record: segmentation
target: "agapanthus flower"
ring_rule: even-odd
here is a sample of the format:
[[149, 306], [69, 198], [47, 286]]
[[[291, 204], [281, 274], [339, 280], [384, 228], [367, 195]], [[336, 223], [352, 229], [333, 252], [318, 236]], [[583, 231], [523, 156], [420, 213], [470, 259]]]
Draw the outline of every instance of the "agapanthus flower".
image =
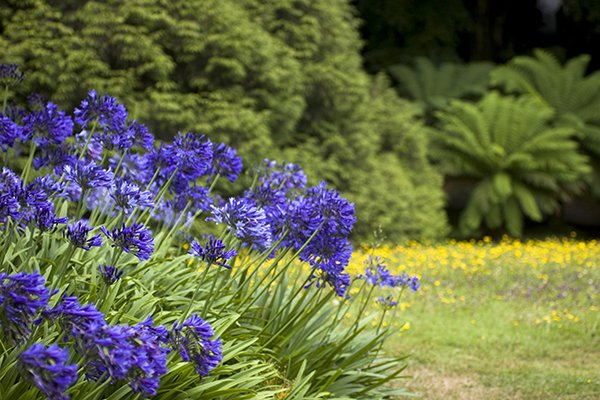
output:
[[105, 235], [113, 241], [113, 246], [119, 246], [124, 251], [134, 255], [143, 261], [149, 259], [154, 249], [152, 232], [141, 224], [134, 223], [133, 225], [128, 227], [123, 223], [122, 228], [116, 228], [109, 232], [104, 226], [100, 228]]
[[114, 190], [110, 193], [110, 197], [114, 200], [116, 208], [122, 209], [125, 213], [137, 208], [141, 209], [154, 206], [153, 195], [148, 191], [143, 190], [138, 186], [124, 180], [119, 180], [115, 183]]
[[65, 143], [60, 144], [62, 145], [53, 145], [51, 144], [40, 149], [33, 160], [32, 165], [36, 171], [43, 167], [48, 167], [53, 168], [54, 173], [61, 176], [66, 165], [73, 167], [77, 162], [77, 157], [74, 153], [73, 148]]
[[213, 154], [212, 167], [211, 171], [213, 175], [219, 174], [227, 178], [229, 181], [234, 182], [242, 171], [242, 158], [237, 155], [237, 151], [223, 143], [218, 144], [214, 143], [213, 146]]
[[159, 386], [161, 376], [167, 372], [166, 359], [169, 348], [164, 346], [166, 329], [152, 327], [152, 319], [150, 318], [136, 326], [118, 325], [88, 325], [86, 331], [80, 332], [78, 340], [81, 346], [79, 350], [86, 360], [86, 375], [90, 380], [109, 379], [113, 382], [120, 381], [127, 381], [134, 391], [145, 396], [151, 396], [155, 395]]
[[92, 304], [81, 305], [76, 296], [64, 296], [55, 307], [48, 309], [43, 312], [43, 317], [52, 321], [56, 321], [64, 334], [65, 338], [72, 337], [76, 337], [80, 331], [85, 331], [87, 326], [94, 325], [101, 325], [105, 324], [104, 314], [101, 312]]
[[44, 147], [50, 144], [54, 144], [58, 145], [62, 143], [73, 134], [73, 122], [70, 116], [68, 116], [54, 104], [49, 101], [46, 106], [39, 110], [31, 113], [25, 117], [23, 131], [29, 140], [34, 140], [39, 147]]
[[378, 297], [377, 302], [379, 304], [384, 308], [387, 309], [391, 308], [396, 307], [398, 303], [394, 300], [392, 295], [389, 295], [385, 297], [381, 296]]
[[137, 122], [138, 121], [133, 121], [128, 127], [131, 136], [133, 140], [133, 144], [141, 147], [147, 150], [151, 150], [154, 146], [155, 138], [153, 134], [149, 132], [146, 126]]
[[[386, 265], [382, 263], [380, 257], [373, 257], [369, 256], [366, 261], [367, 266], [365, 270], [365, 274], [364, 278], [368, 281], [367, 282], [374, 286], [387, 287], [392, 287], [397, 286], [397, 280], [395, 276], [387, 269]], [[359, 276], [362, 278], [364, 276]]]
[[315, 271], [313, 275], [317, 280], [317, 284], [325, 282], [332, 286], [338, 295], [343, 295], [350, 280], [345, 270], [352, 253], [352, 246], [348, 238], [355, 221], [353, 204], [339, 196], [338, 192], [328, 189], [325, 184], [321, 184], [307, 190], [306, 195], [295, 198], [288, 205], [283, 223], [283, 229], [289, 232], [280, 245], [298, 250], [305, 246], [298, 257], [303, 261], [308, 261]]
[[19, 64], [0, 64], [0, 83], [4, 86], [13, 86], [18, 84], [22, 82], [24, 78], [24, 73], [19, 70]]
[[83, 191], [84, 191], [90, 188], [109, 187], [113, 184], [113, 176], [112, 172], [105, 170], [94, 162], [80, 161], [73, 165], [66, 165], [64, 168], [65, 180], [77, 185]]
[[33, 384], [51, 400], [68, 400], [70, 397], [64, 393], [71, 385], [77, 381], [77, 370], [78, 368], [76, 364], [68, 364], [69, 356], [69, 351], [56, 345], [52, 345], [47, 347], [40, 343], [35, 343], [18, 356], [18, 365], [22, 375]]
[[4, 114], [0, 113], [0, 148], [4, 153], [10, 148], [14, 146], [16, 140], [22, 138], [23, 134], [23, 129], [10, 118]]
[[94, 227], [88, 224], [87, 221], [81, 220], [74, 223], [68, 225], [66, 230], [64, 234], [66, 238], [70, 241], [73, 246], [84, 249], [84, 250], [88, 250], [92, 247], [100, 247], [102, 244], [102, 240], [99, 234], [88, 238], [88, 233], [92, 231]]
[[102, 278], [106, 285], [109, 286], [113, 284], [120, 279], [123, 274], [123, 270], [121, 270], [113, 266], [109, 265], [100, 265], [99, 268]]
[[64, 192], [64, 183], [55, 181], [50, 175], [36, 177], [26, 188], [26, 191], [31, 192], [41, 192], [45, 194], [45, 198], [52, 198], [56, 196], [62, 196]]
[[0, 271], [0, 329], [3, 333], [3, 337], [14, 343], [21, 343], [26, 340], [31, 331], [31, 327], [39, 312], [47, 306], [50, 295], [48, 288], [45, 285], [45, 280], [43, 276], [36, 272], [30, 274], [22, 272], [13, 275], [9, 275]]
[[80, 107], [75, 109], [74, 113], [75, 117], [75, 122], [80, 125], [85, 129], [94, 129], [94, 132], [90, 132], [95, 140], [106, 148], [117, 148], [123, 150], [130, 148], [133, 143], [133, 138], [134, 132], [129, 130], [127, 122], [128, 114], [126, 108], [118, 102], [116, 98], [106, 95], [102, 96], [98, 96], [96, 91], [93, 90], [88, 93], [88, 97], [81, 102]]
[[60, 224], [64, 224], [68, 222], [68, 217], [60, 217], [56, 216], [53, 202], [47, 201], [36, 205], [33, 210], [33, 215], [31, 219], [36, 227], [42, 231], [46, 232], [56, 228]]
[[144, 179], [139, 181], [144, 184], [149, 184], [153, 177], [157, 193], [160, 187], [168, 181], [175, 172], [177, 168], [177, 160], [172, 145], [165, 144], [161, 144], [158, 148], [154, 149], [143, 155], [142, 160], [138, 164], [146, 173], [139, 177]]
[[204, 136], [192, 132], [188, 132], [184, 134], [178, 133], [173, 142], [172, 147], [177, 166], [182, 174], [191, 181], [204, 175], [208, 175], [212, 167], [213, 157], [213, 147], [211, 141]]
[[23, 184], [19, 177], [11, 170], [9, 168], [3, 167], [0, 173], [0, 223], [6, 223], [8, 218], [17, 220], [21, 215], [21, 204], [20, 199], [22, 195], [22, 186]]
[[191, 361], [200, 376], [206, 376], [222, 361], [222, 344], [220, 338], [212, 340], [214, 333], [209, 323], [203, 320], [198, 315], [194, 314], [181, 324], [175, 321], [173, 328], [169, 333], [168, 339], [173, 349], [178, 351], [184, 361]]
[[190, 249], [188, 253], [194, 256], [199, 257], [204, 261], [211, 265], [214, 264], [222, 266], [226, 268], [232, 268], [224, 262], [238, 254], [235, 249], [226, 250], [226, 245], [219, 239], [215, 239], [211, 234], [206, 244], [202, 247], [195, 239], [191, 244]]
[[257, 208], [252, 201], [244, 198], [231, 198], [220, 207], [211, 206], [213, 216], [206, 219], [218, 223], [216, 224], [225, 223], [228, 227], [228, 229], [233, 231], [235, 236], [243, 242], [255, 245], [261, 249], [265, 249], [270, 246], [272, 240], [270, 227], [267, 222], [265, 212], [261, 209]]

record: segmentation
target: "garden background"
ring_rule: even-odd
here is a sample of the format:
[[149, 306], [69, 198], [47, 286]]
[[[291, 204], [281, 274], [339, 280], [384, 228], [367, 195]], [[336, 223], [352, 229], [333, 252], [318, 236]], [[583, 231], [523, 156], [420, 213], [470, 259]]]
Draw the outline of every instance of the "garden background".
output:
[[[7, 87], [11, 101], [25, 105], [33, 92], [71, 113], [92, 90], [113, 96], [128, 109], [129, 117], [142, 123], [159, 138], [170, 142], [178, 132], [197, 132], [235, 148], [244, 160], [245, 171], [234, 184], [215, 180], [214, 191], [224, 198], [241, 195], [252, 182], [264, 158], [300, 164], [312, 186], [323, 180], [354, 204], [357, 219], [350, 239], [358, 249], [348, 269], [360, 275], [369, 248], [378, 246], [390, 271], [419, 276], [422, 290], [397, 305], [398, 320], [385, 323], [395, 335], [385, 347], [397, 356], [411, 353], [405, 374], [417, 377], [394, 384], [436, 398], [547, 398], [594, 398], [600, 395], [598, 328], [599, 252], [596, 239], [600, 221], [600, 63], [594, 45], [599, 38], [600, 9], [593, 0], [535, 1], [427, 1], [191, 0], [71, 1], [3, 1], [0, 10], [0, 62], [18, 65], [26, 76], [19, 85]], [[299, 378], [303, 370], [298, 364], [293, 371]]]

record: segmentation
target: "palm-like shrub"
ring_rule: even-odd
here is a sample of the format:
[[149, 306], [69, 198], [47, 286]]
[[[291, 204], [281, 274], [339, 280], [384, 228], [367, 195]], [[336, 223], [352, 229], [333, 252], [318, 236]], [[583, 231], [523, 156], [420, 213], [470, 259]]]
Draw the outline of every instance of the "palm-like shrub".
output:
[[436, 66], [429, 58], [419, 57], [415, 60], [414, 66], [403, 65], [399, 64], [390, 67], [389, 72], [393, 79], [399, 83], [401, 93], [429, 108], [441, 108], [447, 105], [450, 99], [468, 96], [474, 96], [478, 98], [485, 94], [490, 72], [494, 65], [486, 62], [475, 62], [464, 65], [455, 63], [446, 62]]
[[581, 55], [570, 60], [563, 66], [553, 55], [545, 51], [536, 49], [533, 57], [525, 56], [515, 57], [506, 65], [497, 68], [491, 73], [493, 83], [504, 86], [507, 90], [529, 94], [538, 98], [554, 110], [556, 120], [563, 124], [571, 125], [577, 129], [582, 144], [585, 149], [596, 155], [600, 155], [600, 70], [586, 76], [586, 71], [590, 59], [590, 55]]
[[580, 179], [589, 169], [586, 157], [577, 152], [577, 144], [573, 139], [574, 129], [567, 126], [550, 126], [548, 123], [552, 116], [552, 110], [533, 98], [525, 96], [519, 98], [503, 97], [492, 91], [477, 104], [454, 100], [447, 109], [438, 113], [442, 129], [433, 132], [433, 157], [437, 159], [446, 175], [470, 178], [477, 182], [460, 219], [460, 229], [464, 234], [476, 232], [483, 224], [491, 229], [503, 228], [512, 235], [521, 235], [524, 217], [540, 222], [544, 215], [557, 211], [561, 200], [580, 190]]

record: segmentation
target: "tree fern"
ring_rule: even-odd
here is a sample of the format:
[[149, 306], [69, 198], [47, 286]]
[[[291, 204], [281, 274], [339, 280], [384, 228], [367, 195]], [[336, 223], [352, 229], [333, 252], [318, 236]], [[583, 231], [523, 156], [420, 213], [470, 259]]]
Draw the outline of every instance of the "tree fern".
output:
[[556, 122], [574, 127], [578, 131], [581, 142], [585, 149], [595, 155], [600, 155], [600, 70], [586, 76], [586, 72], [590, 59], [590, 55], [581, 55], [567, 61], [564, 66], [550, 53], [537, 48], [533, 57], [525, 56], [516, 57], [504, 66], [497, 67], [491, 74], [493, 83], [502, 86], [508, 90], [528, 94], [536, 97], [554, 110]]
[[389, 68], [389, 72], [393, 79], [397, 81], [403, 94], [430, 108], [440, 108], [446, 105], [451, 98], [462, 98], [469, 95], [479, 97], [485, 93], [490, 71], [492, 70], [494, 64], [483, 62], [473, 62], [466, 65], [446, 62], [436, 66], [429, 58], [419, 57], [415, 61], [414, 66], [402, 65], [394, 65]]
[[492, 91], [476, 104], [456, 100], [450, 103], [448, 108], [438, 113], [441, 129], [432, 131], [432, 153], [446, 174], [471, 178], [478, 182], [461, 217], [460, 228], [464, 234], [472, 234], [484, 225], [489, 229], [503, 228], [511, 234], [517, 236], [521, 234], [525, 216], [539, 222], [544, 215], [557, 211], [560, 201], [580, 189], [581, 177], [589, 171], [587, 158], [577, 152], [577, 143], [573, 140], [574, 128], [567, 126], [552, 126], [548, 124], [553, 115], [552, 110], [532, 97], [524, 96], [517, 98], [501, 96]]

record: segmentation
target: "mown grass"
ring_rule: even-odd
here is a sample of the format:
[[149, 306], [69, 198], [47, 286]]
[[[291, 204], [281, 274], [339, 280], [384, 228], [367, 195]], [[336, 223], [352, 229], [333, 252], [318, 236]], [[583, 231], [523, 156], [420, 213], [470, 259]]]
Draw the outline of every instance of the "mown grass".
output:
[[[401, 311], [392, 322], [400, 332], [388, 344], [388, 351], [399, 354], [411, 353], [407, 373], [413, 377], [398, 384], [404, 384], [427, 399], [598, 399], [600, 394], [600, 245], [597, 241], [581, 241], [571, 238], [521, 242], [506, 239], [494, 244], [488, 239], [477, 242], [454, 242], [432, 245], [413, 243], [406, 246], [377, 249], [385, 257], [389, 269], [398, 272], [402, 270], [421, 275], [423, 288], [415, 294], [404, 295], [399, 307]], [[358, 253], [351, 268], [359, 272], [365, 254]]]

